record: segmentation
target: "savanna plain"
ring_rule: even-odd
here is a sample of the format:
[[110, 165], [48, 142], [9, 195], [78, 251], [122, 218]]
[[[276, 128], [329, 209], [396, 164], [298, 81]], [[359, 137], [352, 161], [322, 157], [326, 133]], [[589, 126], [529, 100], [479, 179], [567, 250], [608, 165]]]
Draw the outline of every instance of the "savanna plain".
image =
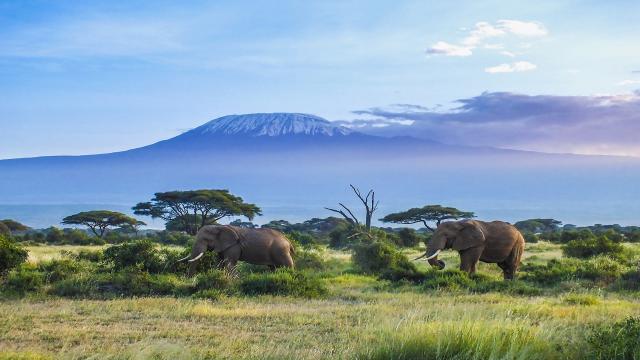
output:
[[[14, 275], [14, 291], [9, 278], [0, 303], [0, 346], [2, 359], [91, 359], [95, 358], [124, 359], [150, 358], [159, 359], [421, 359], [537, 359], [638, 358], [640, 303], [634, 269], [623, 280], [620, 262], [607, 256], [582, 261], [564, 258], [561, 244], [539, 242], [528, 244], [518, 281], [504, 282], [496, 264], [480, 264], [478, 274], [470, 276], [457, 270], [459, 255], [451, 250], [442, 254], [448, 268], [443, 271], [428, 269], [425, 263], [414, 262], [425, 277], [418, 282], [365, 273], [353, 263], [351, 251], [316, 246], [298, 249], [298, 270], [269, 272], [259, 267], [242, 264], [232, 276], [214, 269], [189, 278], [181, 273], [158, 275], [152, 278], [127, 277], [124, 284], [108, 286], [98, 278], [86, 279], [89, 263], [106, 250], [105, 246], [40, 245], [27, 247], [29, 257], [21, 275]], [[182, 254], [185, 250], [177, 246], [154, 245], [157, 252]], [[422, 249], [416, 247], [402, 250], [408, 257], [420, 256]], [[623, 243], [627, 251], [639, 252], [639, 245]], [[41, 274], [40, 280], [28, 280], [28, 271]], [[132, 283], [146, 288], [139, 292], [129, 290]], [[94, 294], [97, 290], [111, 292], [109, 296]]]

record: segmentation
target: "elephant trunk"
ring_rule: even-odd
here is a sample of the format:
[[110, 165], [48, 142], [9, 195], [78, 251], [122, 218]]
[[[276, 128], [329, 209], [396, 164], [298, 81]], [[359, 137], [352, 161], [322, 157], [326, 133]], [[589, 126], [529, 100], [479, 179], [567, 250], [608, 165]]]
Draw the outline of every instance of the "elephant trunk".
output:
[[195, 274], [198, 261], [204, 254], [207, 249], [206, 243], [198, 239], [194, 245], [191, 252], [190, 259], [188, 260], [189, 264], [188, 275], [191, 276]]
[[430, 265], [439, 269], [443, 269], [445, 266], [445, 262], [437, 258], [439, 254], [444, 247], [439, 238], [439, 237], [434, 236], [430, 242], [426, 252], [425, 253], [426, 259]]

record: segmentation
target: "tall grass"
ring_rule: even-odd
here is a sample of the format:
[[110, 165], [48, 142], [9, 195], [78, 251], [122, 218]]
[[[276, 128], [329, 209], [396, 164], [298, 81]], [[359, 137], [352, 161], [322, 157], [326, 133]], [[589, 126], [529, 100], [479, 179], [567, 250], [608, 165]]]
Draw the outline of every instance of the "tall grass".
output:
[[557, 359], [562, 357], [554, 337], [554, 332], [522, 322], [506, 323], [494, 321], [453, 321], [439, 322], [413, 324], [397, 329], [384, 331], [356, 357], [357, 359], [380, 360], [440, 359], [461, 360], [534, 359]]

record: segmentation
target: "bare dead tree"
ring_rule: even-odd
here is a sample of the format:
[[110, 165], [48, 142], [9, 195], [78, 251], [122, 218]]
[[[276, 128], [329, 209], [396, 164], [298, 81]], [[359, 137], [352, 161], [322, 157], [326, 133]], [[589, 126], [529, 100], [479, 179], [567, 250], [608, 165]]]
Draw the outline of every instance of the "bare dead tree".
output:
[[[364, 227], [366, 233], [369, 233], [371, 228], [371, 222], [374, 212], [377, 210], [379, 202], [375, 200], [375, 192], [371, 189], [364, 197], [360, 189], [350, 184], [350, 187], [358, 198], [363, 204], [365, 208], [365, 222]], [[325, 207], [325, 209], [338, 213], [344, 217], [349, 223], [355, 227], [360, 227], [361, 223], [360, 222], [351, 210], [342, 203], [338, 203], [342, 209], [336, 209]]]

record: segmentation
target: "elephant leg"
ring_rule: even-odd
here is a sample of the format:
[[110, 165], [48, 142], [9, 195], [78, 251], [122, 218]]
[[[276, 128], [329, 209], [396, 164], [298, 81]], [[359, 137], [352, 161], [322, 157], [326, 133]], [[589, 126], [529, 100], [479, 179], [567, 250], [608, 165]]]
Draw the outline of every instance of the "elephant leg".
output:
[[269, 268], [271, 271], [275, 271], [277, 269], [276, 265], [269, 265]]
[[484, 249], [479, 247], [477, 248], [472, 248], [464, 250], [459, 252], [460, 258], [460, 270], [467, 272], [469, 274], [473, 274], [476, 270], [476, 266], [479, 260], [483, 250]]
[[517, 243], [507, 258], [503, 261], [497, 264], [503, 270], [504, 280], [513, 280], [518, 269], [523, 251], [521, 246]]

